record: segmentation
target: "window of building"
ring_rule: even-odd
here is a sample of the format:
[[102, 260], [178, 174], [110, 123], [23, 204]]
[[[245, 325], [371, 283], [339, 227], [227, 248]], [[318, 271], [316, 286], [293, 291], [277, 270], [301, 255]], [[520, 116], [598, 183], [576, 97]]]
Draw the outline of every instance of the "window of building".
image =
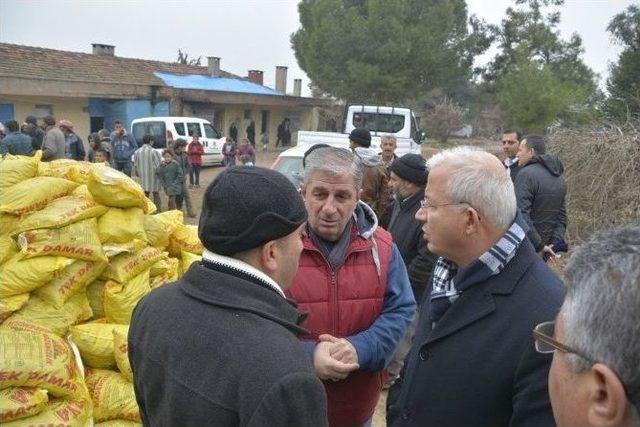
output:
[[269, 111], [267, 110], [262, 110], [261, 113], [261, 133], [263, 134], [267, 132], [268, 131], [269, 119]]
[[244, 112], [244, 119], [249, 120], [252, 118], [252, 110], [250, 109], [245, 109]]

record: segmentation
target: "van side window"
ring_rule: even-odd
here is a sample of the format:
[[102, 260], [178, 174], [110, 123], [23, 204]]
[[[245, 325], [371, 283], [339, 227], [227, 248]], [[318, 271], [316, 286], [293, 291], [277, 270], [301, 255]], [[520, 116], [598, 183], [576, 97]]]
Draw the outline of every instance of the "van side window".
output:
[[164, 122], [146, 122], [147, 128], [146, 133], [153, 135], [155, 138], [154, 148], [166, 148], [167, 144], [166, 137], [166, 128]]
[[217, 139], [221, 138], [220, 134], [214, 127], [209, 124], [205, 123], [203, 123], [206, 138], [211, 139]]
[[198, 136], [202, 136], [202, 132], [200, 128], [200, 123], [195, 122], [188, 122], [187, 124], [188, 136], [193, 137], [196, 133]]
[[185, 136], [185, 127], [184, 123], [174, 122], [174, 126], [176, 131], [178, 135], [183, 136]]

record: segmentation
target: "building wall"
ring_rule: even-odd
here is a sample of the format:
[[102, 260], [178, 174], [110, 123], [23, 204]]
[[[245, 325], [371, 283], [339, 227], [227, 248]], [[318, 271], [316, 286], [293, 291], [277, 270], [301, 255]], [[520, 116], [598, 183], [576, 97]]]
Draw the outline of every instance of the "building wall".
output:
[[246, 137], [246, 130], [252, 118], [255, 122], [256, 134], [256, 142], [259, 143], [262, 133], [262, 110], [268, 111], [268, 120], [269, 146], [274, 148], [277, 138], [277, 127], [286, 117], [290, 118], [292, 123], [299, 125], [292, 128], [292, 144], [295, 145], [297, 141], [297, 129], [314, 130], [314, 113], [312, 108], [295, 108], [275, 107], [255, 105], [256, 106], [228, 105], [224, 107], [224, 118], [222, 121], [223, 125], [221, 131], [226, 137], [232, 122], [235, 122], [238, 129], [238, 138]]
[[72, 121], [75, 131], [85, 142], [90, 129], [90, 118], [88, 104], [88, 98], [68, 98], [46, 97], [14, 96], [0, 95], [0, 104], [13, 104], [14, 108], [14, 119], [21, 124], [28, 115], [36, 115], [36, 105], [50, 105], [52, 108], [52, 114], [57, 120], [68, 119]]

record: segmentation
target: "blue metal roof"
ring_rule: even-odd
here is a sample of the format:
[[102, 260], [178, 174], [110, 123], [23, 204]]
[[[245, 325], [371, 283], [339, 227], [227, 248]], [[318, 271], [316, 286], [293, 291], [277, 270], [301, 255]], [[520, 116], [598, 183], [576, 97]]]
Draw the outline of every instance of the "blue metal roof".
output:
[[283, 94], [278, 92], [271, 88], [248, 81], [231, 78], [213, 77], [202, 75], [182, 75], [158, 72], [154, 72], [154, 75], [163, 81], [167, 86], [180, 89], [191, 89], [211, 91], [231, 92], [251, 94], [268, 95], [283, 96]]

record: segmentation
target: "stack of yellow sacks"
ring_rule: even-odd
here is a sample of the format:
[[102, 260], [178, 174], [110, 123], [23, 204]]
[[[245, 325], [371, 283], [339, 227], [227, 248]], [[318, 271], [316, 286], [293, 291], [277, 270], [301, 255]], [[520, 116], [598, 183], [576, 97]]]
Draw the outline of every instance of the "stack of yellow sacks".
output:
[[195, 261], [199, 259], [203, 249], [197, 235], [196, 227], [183, 224], [182, 212], [172, 210], [155, 215], [156, 208], [137, 183], [125, 175], [106, 166], [68, 160], [40, 163], [39, 151], [35, 157], [8, 156], [0, 161], [0, 413], [2, 426], [70, 425], [85, 426], [92, 422], [96, 425], [125, 426], [140, 424], [140, 417], [132, 385], [133, 377], [127, 354], [127, 334], [132, 312], [139, 300], [154, 288], [175, 280]]

